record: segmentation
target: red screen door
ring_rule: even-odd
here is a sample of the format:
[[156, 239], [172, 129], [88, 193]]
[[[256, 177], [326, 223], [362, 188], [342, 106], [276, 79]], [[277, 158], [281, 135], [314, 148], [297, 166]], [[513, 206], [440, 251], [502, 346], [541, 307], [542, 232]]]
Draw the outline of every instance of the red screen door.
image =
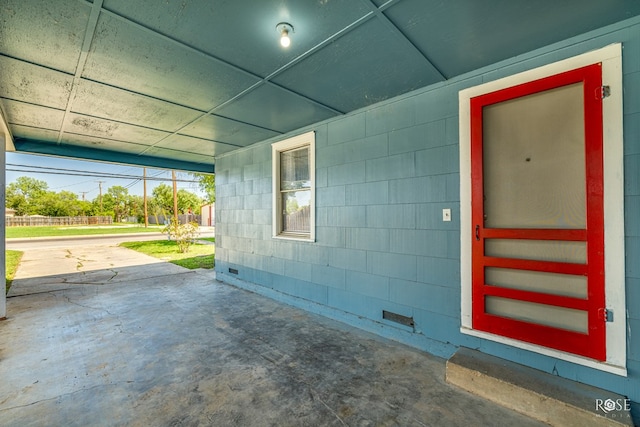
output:
[[472, 249], [472, 320], [474, 329], [599, 360], [606, 360], [604, 308], [605, 304], [604, 273], [603, 174], [601, 63], [588, 66], [479, 96], [471, 99]]

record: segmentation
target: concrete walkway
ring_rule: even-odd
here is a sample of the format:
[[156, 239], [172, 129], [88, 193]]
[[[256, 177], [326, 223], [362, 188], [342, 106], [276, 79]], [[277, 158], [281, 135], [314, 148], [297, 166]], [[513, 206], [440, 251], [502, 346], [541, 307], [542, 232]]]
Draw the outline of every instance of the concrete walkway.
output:
[[[444, 383], [444, 360], [216, 281], [213, 270], [189, 271], [122, 248], [107, 248], [96, 246], [77, 254], [47, 253], [38, 260], [29, 256], [19, 270], [8, 300], [8, 319], [0, 324], [0, 426], [444, 426], [536, 426], [541, 424]], [[29, 262], [44, 266], [49, 273], [43, 277], [27, 276]], [[64, 263], [72, 272], [61, 272]]]

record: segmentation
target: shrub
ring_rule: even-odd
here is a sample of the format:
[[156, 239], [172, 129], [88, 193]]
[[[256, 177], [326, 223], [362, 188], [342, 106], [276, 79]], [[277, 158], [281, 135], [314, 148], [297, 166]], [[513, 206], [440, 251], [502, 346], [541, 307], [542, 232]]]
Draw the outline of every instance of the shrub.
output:
[[183, 224], [176, 223], [172, 217], [169, 224], [162, 230], [163, 233], [167, 233], [170, 239], [175, 240], [178, 246], [179, 252], [186, 253], [189, 251], [189, 247], [193, 244], [199, 235], [199, 228], [197, 222], [191, 222]]

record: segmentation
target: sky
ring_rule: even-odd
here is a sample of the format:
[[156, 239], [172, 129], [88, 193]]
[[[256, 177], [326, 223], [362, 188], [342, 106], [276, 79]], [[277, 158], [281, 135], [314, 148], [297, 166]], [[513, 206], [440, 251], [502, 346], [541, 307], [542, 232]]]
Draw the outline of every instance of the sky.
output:
[[[14, 183], [19, 176], [26, 176], [44, 181], [48, 184], [48, 190], [56, 192], [69, 191], [77, 194], [79, 199], [92, 200], [99, 196], [100, 186], [99, 181], [102, 181], [102, 189], [103, 195], [111, 186], [121, 186], [128, 189], [129, 194], [143, 196], [143, 167], [99, 162], [84, 161], [48, 156], [6, 152], [6, 184]], [[171, 177], [171, 170], [147, 168], [147, 195], [151, 195], [153, 188], [162, 183], [172, 186]], [[203, 194], [188, 173], [177, 171], [177, 189], [184, 189], [203, 197]]]

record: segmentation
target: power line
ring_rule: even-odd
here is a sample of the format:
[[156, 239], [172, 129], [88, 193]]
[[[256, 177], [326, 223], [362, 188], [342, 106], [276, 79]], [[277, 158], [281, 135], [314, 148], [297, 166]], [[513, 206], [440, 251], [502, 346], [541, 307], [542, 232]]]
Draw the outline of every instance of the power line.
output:
[[[41, 174], [90, 177], [97, 178], [105, 178], [133, 180], [141, 180], [143, 179], [142, 175], [129, 175], [100, 172], [78, 171], [66, 170], [69, 172], [61, 172], [40, 170], [19, 169], [7, 168], [6, 171], [18, 172], [22, 173]], [[156, 181], [171, 181], [171, 178], [159, 178], [156, 176], [147, 177], [147, 180]], [[192, 183], [196, 183], [199, 181], [195, 180], [177, 179], [178, 182]], [[36, 166], [32, 166], [10, 165], [23, 168], [32, 167]], [[60, 170], [65, 171], [65, 169], [47, 168], [41, 167], [44, 169]]]

